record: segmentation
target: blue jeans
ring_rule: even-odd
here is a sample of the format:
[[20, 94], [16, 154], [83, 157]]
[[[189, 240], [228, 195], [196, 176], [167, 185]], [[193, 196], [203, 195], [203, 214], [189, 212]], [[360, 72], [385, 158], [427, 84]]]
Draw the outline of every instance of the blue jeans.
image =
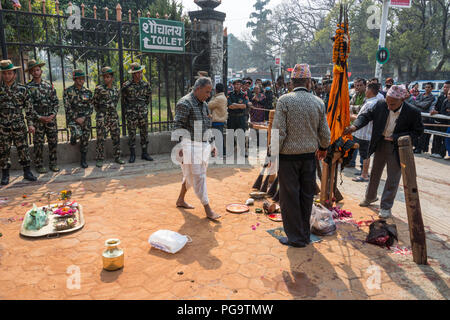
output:
[[225, 123], [221, 122], [212, 122], [212, 128], [219, 130], [222, 134], [223, 140], [223, 147], [222, 154], [221, 154], [219, 149], [218, 151], [218, 156], [221, 157], [226, 154], [226, 145], [224, 131], [224, 127]]

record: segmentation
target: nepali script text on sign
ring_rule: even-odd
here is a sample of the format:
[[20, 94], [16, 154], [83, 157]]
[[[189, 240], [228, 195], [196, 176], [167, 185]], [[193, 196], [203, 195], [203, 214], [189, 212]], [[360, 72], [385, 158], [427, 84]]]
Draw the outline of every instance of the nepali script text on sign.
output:
[[392, 7], [396, 7], [409, 8], [411, 7], [411, 0], [391, 0], [390, 6]]
[[174, 53], [185, 53], [185, 41], [184, 22], [141, 17], [139, 21], [140, 33], [140, 47], [142, 52]]

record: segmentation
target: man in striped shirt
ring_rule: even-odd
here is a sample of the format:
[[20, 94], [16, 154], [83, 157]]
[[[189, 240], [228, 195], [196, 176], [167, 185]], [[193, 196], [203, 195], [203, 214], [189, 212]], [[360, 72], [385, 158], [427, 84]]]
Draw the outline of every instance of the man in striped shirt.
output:
[[[354, 141], [359, 144], [359, 152], [362, 163], [361, 176], [353, 179], [353, 181], [358, 182], [368, 182], [369, 180], [368, 172], [370, 163], [370, 158], [368, 154], [372, 131], [373, 124], [372, 121], [369, 124], [353, 134]], [[366, 99], [357, 116], [351, 114], [351, 120], [355, 120], [361, 114], [366, 112], [374, 106], [379, 99], [377, 98], [378, 90], [378, 85], [373, 83], [372, 83], [367, 86], [365, 94]]]

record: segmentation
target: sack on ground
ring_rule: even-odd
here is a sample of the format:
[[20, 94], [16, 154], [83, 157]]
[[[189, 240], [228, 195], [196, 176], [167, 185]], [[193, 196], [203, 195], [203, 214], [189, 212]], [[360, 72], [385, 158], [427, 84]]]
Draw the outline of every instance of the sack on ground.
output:
[[46, 212], [41, 208], [37, 208], [37, 207], [34, 203], [33, 205], [33, 209], [26, 215], [24, 224], [26, 230], [39, 230], [43, 227], [47, 225], [49, 220], [48, 219]]
[[336, 231], [336, 225], [334, 221], [332, 212], [320, 204], [317, 205], [313, 204], [312, 209], [310, 221], [311, 231], [314, 234], [321, 236], [333, 235]]
[[187, 242], [192, 242], [191, 238], [186, 235], [182, 235], [176, 232], [168, 230], [160, 230], [155, 232], [149, 237], [148, 241], [151, 246], [169, 253], [176, 253], [184, 247]]
[[377, 220], [370, 224], [369, 229], [369, 233], [366, 239], [366, 242], [383, 247], [391, 247], [396, 239], [398, 242], [397, 229], [395, 224], [387, 224], [385, 220]]

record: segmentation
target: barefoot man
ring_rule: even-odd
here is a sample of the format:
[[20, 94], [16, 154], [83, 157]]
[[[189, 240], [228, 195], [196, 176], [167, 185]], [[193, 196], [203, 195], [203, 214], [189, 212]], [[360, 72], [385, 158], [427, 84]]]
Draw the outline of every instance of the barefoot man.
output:
[[181, 189], [176, 205], [183, 208], [190, 209], [194, 208], [185, 201], [185, 194], [191, 185], [204, 207], [207, 217], [212, 220], [216, 220], [221, 217], [212, 210], [209, 204], [206, 185], [206, 173], [209, 156], [212, 150], [214, 157], [217, 151], [215, 147], [210, 145], [206, 131], [211, 128], [211, 118], [206, 101], [210, 97], [212, 89], [212, 83], [210, 78], [205, 77], [201, 77], [197, 79], [191, 92], [179, 100], [176, 106], [175, 125], [175, 130], [180, 129], [184, 129], [189, 133], [189, 137], [184, 137], [181, 144], [182, 148], [179, 152], [183, 174], [183, 181]]

